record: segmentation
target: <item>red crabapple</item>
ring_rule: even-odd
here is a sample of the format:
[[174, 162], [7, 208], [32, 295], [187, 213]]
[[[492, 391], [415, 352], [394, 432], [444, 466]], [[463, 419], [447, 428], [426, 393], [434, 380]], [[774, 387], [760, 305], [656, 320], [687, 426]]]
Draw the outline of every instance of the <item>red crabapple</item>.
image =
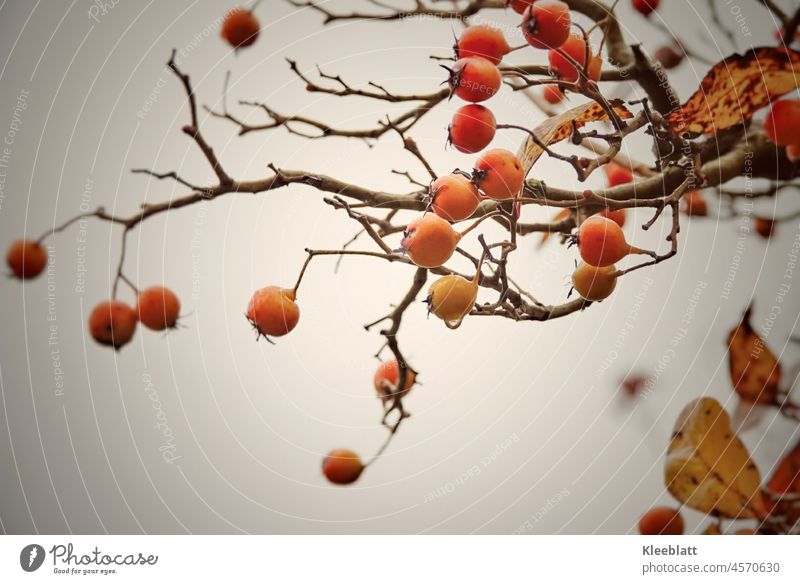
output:
[[777, 145], [786, 146], [791, 144], [800, 145], [800, 100], [787, 100], [776, 101], [767, 114], [764, 123], [764, 129], [767, 136], [770, 140]]
[[502, 83], [502, 76], [496, 65], [481, 57], [467, 57], [457, 60], [452, 69], [447, 68], [450, 73], [448, 83], [453, 94], [466, 101], [475, 103], [484, 101], [490, 98], [498, 92]]
[[487, 25], [474, 25], [467, 28], [460, 36], [455, 47], [456, 59], [475, 56], [485, 58], [495, 65], [499, 64], [502, 59], [511, 49], [501, 31]]
[[180, 311], [180, 302], [176, 294], [170, 289], [159, 286], [153, 286], [139, 293], [136, 311], [140, 322], [149, 329], [159, 331], [176, 326]]
[[542, 93], [543, 98], [549, 103], [553, 105], [559, 104], [565, 99], [565, 95], [561, 89], [556, 85], [547, 85], [544, 89]]
[[630, 170], [614, 162], [610, 162], [604, 166], [607, 182], [609, 187], [613, 187], [633, 182], [634, 178]]
[[510, 7], [517, 13], [521, 15], [535, 0], [503, 0], [506, 7]]
[[683, 206], [684, 213], [688, 216], [692, 216], [703, 217], [708, 215], [708, 205], [705, 199], [699, 191], [689, 191], [683, 198], [684, 208]]
[[[382, 397], [387, 397], [390, 391], [399, 381], [400, 370], [399, 365], [396, 359], [381, 362], [378, 367], [374, 375], [374, 386], [378, 394]], [[405, 389], [397, 395], [407, 395], [412, 388], [415, 382], [416, 376], [415, 372], [409, 367], [406, 367]]]
[[256, 40], [259, 34], [260, 28], [260, 24], [251, 11], [243, 8], [233, 8], [225, 17], [220, 33], [222, 38], [226, 40], [236, 50], [252, 45]]
[[322, 468], [325, 477], [332, 483], [339, 485], [346, 485], [351, 484], [359, 478], [364, 469], [364, 466], [359, 457], [355, 452], [347, 449], [334, 449], [323, 459]]
[[277, 337], [285, 335], [292, 331], [298, 323], [300, 315], [299, 308], [297, 304], [294, 290], [281, 288], [276, 286], [270, 286], [258, 290], [254, 293], [247, 308], [246, 317], [260, 335]]
[[756, 217], [754, 223], [755, 230], [761, 237], [765, 239], [769, 239], [774, 234], [775, 228], [775, 220], [762, 217]]
[[616, 222], [598, 215], [594, 215], [585, 220], [580, 226], [578, 234], [578, 243], [582, 259], [589, 265], [599, 267], [610, 266], [630, 254], [643, 253], [648, 253], [629, 245], [626, 241], [621, 228]]
[[448, 141], [458, 150], [465, 153], [475, 153], [485, 148], [494, 138], [496, 127], [495, 117], [490, 110], [482, 105], [471, 103], [460, 108], [454, 115], [448, 130]]
[[133, 308], [120, 301], [112, 300], [98, 304], [93, 310], [89, 319], [89, 331], [94, 340], [100, 344], [113, 347], [118, 350], [132, 339], [136, 329], [137, 315]]
[[568, 5], [558, 0], [540, 0], [535, 2], [525, 10], [521, 26], [523, 34], [528, 43], [535, 48], [544, 49], [552, 49], [560, 46], [568, 39], [571, 23], [571, 19]]
[[[551, 70], [563, 80], [573, 82], [577, 81], [580, 76], [579, 72], [574, 65], [555, 49], [548, 52], [548, 60]], [[583, 68], [586, 62], [586, 44], [582, 35], [577, 33], [569, 34], [569, 38], [560, 46], [560, 50], [569, 56]], [[602, 58], [598, 55], [594, 55], [590, 46], [589, 51], [589, 64], [587, 75], [590, 80], [596, 81], [600, 78], [602, 63]]]
[[632, 0], [632, 7], [646, 17], [648, 16], [657, 9], [659, 4], [659, 0]]
[[676, 509], [665, 507], [654, 507], [646, 512], [640, 519], [639, 524], [639, 530], [642, 535], [682, 535], [684, 532], [684, 521], [680, 512]]
[[461, 221], [472, 216], [480, 202], [480, 196], [476, 186], [467, 178], [460, 174], [451, 174], [442, 176], [432, 183], [430, 188], [431, 206], [435, 214], [451, 222]]
[[40, 243], [28, 240], [17, 240], [12, 243], [8, 250], [6, 257], [6, 262], [12, 273], [17, 279], [28, 279], [36, 277], [43, 272], [46, 266], [48, 259], [47, 251]]
[[507, 150], [499, 149], [494, 149], [486, 152], [476, 162], [473, 174], [473, 181], [486, 196], [495, 200], [505, 200], [515, 198], [520, 192], [523, 186], [525, 173], [521, 162], [517, 156]]
[[401, 245], [403, 250], [415, 265], [425, 268], [436, 268], [444, 264], [452, 255], [461, 237], [452, 227], [448, 221], [432, 213], [427, 213], [412, 222], [407, 226]]
[[600, 267], [596, 267], [582, 262], [572, 274], [572, 281], [573, 287], [578, 294], [583, 298], [590, 301], [600, 301], [610, 296], [616, 287], [617, 279], [617, 270], [613, 264], [608, 266]]

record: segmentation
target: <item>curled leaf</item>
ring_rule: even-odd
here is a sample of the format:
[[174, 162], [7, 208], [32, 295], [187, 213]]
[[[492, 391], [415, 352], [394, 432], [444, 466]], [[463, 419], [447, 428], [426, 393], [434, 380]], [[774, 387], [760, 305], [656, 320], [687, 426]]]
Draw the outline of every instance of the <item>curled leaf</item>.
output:
[[760, 487], [760, 475], [747, 450], [730, 425], [730, 418], [719, 402], [712, 398], [704, 397], [689, 403], [678, 418], [668, 450], [665, 471], [665, 482], [670, 493], [689, 507], [712, 515], [731, 519], [744, 518], [765, 518], [766, 510]]
[[728, 334], [728, 352], [731, 380], [735, 390], [743, 400], [750, 403], [775, 404], [781, 378], [781, 365], [762, 339], [753, 329], [750, 323], [752, 307], [748, 307], [740, 324]]
[[679, 108], [667, 116], [666, 120], [676, 132], [687, 132], [693, 134], [711, 135], [750, 120], [756, 111], [770, 104], [772, 100], [793, 90], [800, 86], [800, 53], [784, 47], [762, 47], [752, 49], [743, 54], [734, 54], [714, 65], [706, 75], [697, 91]]
[[[607, 112], [596, 102], [587, 102], [555, 116], [550, 117], [532, 130], [542, 144], [549, 146], [571, 136], [574, 128], [580, 128], [589, 122], [609, 120]], [[521, 161], [526, 172], [528, 172], [544, 151], [530, 135], [519, 149], [518, 157]], [[623, 104], [621, 100], [610, 100], [611, 106], [621, 119], [629, 119], [634, 116]]]

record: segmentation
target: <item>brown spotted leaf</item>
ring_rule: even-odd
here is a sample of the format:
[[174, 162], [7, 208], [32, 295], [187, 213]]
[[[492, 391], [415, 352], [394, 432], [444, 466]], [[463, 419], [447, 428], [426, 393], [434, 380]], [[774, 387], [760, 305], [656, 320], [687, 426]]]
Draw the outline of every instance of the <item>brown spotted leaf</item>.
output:
[[696, 134], [711, 135], [749, 120], [760, 109], [770, 104], [772, 100], [796, 89], [800, 84], [800, 53], [790, 49], [778, 47], [763, 47], [752, 49], [742, 55], [735, 54], [714, 65], [706, 75], [697, 91], [678, 109], [665, 118], [675, 131]]
[[[574, 128], [580, 128], [589, 122], [604, 121], [609, 119], [605, 110], [597, 102], [587, 102], [555, 116], [550, 117], [532, 130], [542, 144], [549, 146], [570, 137]], [[529, 135], [517, 153], [527, 174], [544, 151]], [[610, 104], [621, 119], [631, 119], [633, 115], [623, 104], [621, 100], [610, 100]]]
[[781, 377], [781, 365], [762, 339], [753, 329], [750, 323], [752, 307], [748, 307], [745, 312], [741, 323], [728, 334], [728, 352], [731, 380], [735, 390], [743, 400], [750, 403], [775, 404]]
[[690, 508], [716, 516], [727, 518], [762, 518], [766, 516], [766, 508], [760, 488], [760, 475], [746, 448], [730, 426], [730, 418], [719, 402], [712, 398], [705, 397], [690, 402], [678, 418], [668, 450], [665, 471], [665, 483], [670, 493]]

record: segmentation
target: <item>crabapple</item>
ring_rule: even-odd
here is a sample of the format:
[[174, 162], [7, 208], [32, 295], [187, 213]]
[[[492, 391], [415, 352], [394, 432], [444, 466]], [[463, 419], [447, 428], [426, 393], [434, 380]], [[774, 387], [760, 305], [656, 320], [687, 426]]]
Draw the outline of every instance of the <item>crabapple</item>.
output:
[[[378, 367], [374, 375], [374, 386], [379, 395], [383, 396], [387, 396], [390, 388], [396, 386], [399, 380], [400, 370], [397, 359], [381, 362]], [[410, 367], [406, 367], [405, 387], [398, 395], [406, 395], [411, 389], [415, 382], [416, 374]], [[389, 387], [384, 386], [385, 382]]]
[[456, 59], [475, 56], [485, 58], [495, 65], [499, 64], [502, 58], [512, 50], [501, 31], [487, 25], [474, 25], [467, 28], [460, 36], [455, 47]]
[[236, 50], [252, 45], [256, 40], [259, 34], [260, 28], [260, 24], [251, 11], [243, 8], [233, 8], [226, 16], [223, 22], [220, 34]]
[[775, 228], [775, 222], [774, 220], [762, 217], [756, 217], [754, 222], [755, 229], [758, 234], [764, 239], [768, 239], [774, 234]]
[[429, 311], [442, 320], [449, 326], [460, 322], [473, 308], [477, 299], [478, 289], [478, 272], [472, 282], [458, 275], [446, 275], [433, 282], [429, 289], [426, 301], [429, 307]]
[[505, 149], [494, 149], [486, 152], [476, 162], [473, 174], [473, 181], [487, 197], [497, 200], [505, 200], [515, 198], [522, 189], [525, 173], [521, 162], [517, 156]]
[[430, 188], [431, 206], [435, 214], [451, 222], [460, 221], [469, 217], [474, 213], [480, 201], [480, 197], [477, 187], [467, 178], [460, 174], [452, 174], [442, 176], [433, 182]]
[[705, 199], [699, 191], [691, 191], [683, 197], [684, 207], [684, 213], [688, 216], [694, 216], [703, 217], [708, 215], [708, 205]]
[[578, 234], [578, 243], [582, 259], [589, 265], [599, 267], [610, 266], [631, 253], [648, 253], [629, 245], [626, 241], [621, 228], [616, 222], [598, 215], [594, 215], [585, 220], [580, 226]]
[[624, 227], [626, 220], [626, 209], [622, 208], [617, 210], [605, 209], [596, 215], [607, 218], [617, 223], [620, 227]]
[[452, 69], [447, 68], [450, 73], [448, 83], [453, 93], [465, 101], [476, 103], [487, 100], [497, 93], [502, 83], [502, 76], [496, 65], [481, 57], [467, 57], [457, 60]]
[[489, 109], [481, 105], [471, 103], [460, 108], [454, 115], [448, 130], [448, 141], [458, 150], [465, 153], [475, 153], [485, 148], [494, 138], [496, 127], [495, 117]]
[[617, 279], [617, 272], [616, 267], [612, 265], [601, 267], [596, 267], [582, 262], [572, 274], [572, 281], [573, 287], [578, 294], [583, 298], [590, 301], [600, 301], [610, 296], [616, 287]]
[[632, 0], [632, 7], [646, 17], [648, 16], [657, 9], [659, 4], [659, 0]]
[[[549, 50], [548, 55], [548, 60], [551, 70], [563, 80], [573, 82], [577, 81], [581, 75], [574, 65], [556, 50]], [[560, 47], [560, 50], [570, 57], [583, 68], [586, 62], [586, 43], [582, 35], [573, 32]], [[600, 78], [602, 63], [601, 56], [593, 54], [589, 47], [589, 63], [587, 75], [590, 80], [596, 81]]]
[[684, 58], [684, 52], [677, 47], [670, 45], [666, 45], [656, 50], [654, 54], [655, 59], [659, 62], [662, 67], [667, 70], [673, 69], [679, 66], [682, 62]]
[[136, 329], [137, 317], [136, 311], [125, 303], [115, 300], [110, 300], [99, 304], [95, 307], [90, 315], [88, 327], [91, 335], [99, 344], [111, 346], [118, 350], [132, 339]]
[[793, 163], [800, 162], [800, 144], [789, 144], [786, 148], [786, 155], [789, 161]]
[[299, 308], [295, 301], [296, 297], [294, 290], [281, 288], [276, 286], [270, 286], [258, 290], [254, 293], [247, 308], [246, 317], [260, 335], [277, 337], [285, 335], [292, 331], [298, 323], [300, 315]]
[[634, 178], [630, 170], [614, 162], [609, 162], [604, 168], [608, 185], [609, 187], [613, 187], [633, 182]]
[[180, 313], [180, 302], [176, 294], [170, 289], [159, 286], [153, 286], [141, 292], [138, 296], [138, 301], [136, 309], [139, 321], [147, 328], [158, 331], [175, 327]]
[[800, 145], [800, 100], [782, 100], [774, 103], [772, 107], [767, 114], [764, 123], [764, 129], [768, 139], [777, 145], [786, 146], [791, 144]]
[[666, 507], [653, 507], [640, 517], [639, 526], [639, 530], [642, 535], [682, 535], [684, 532], [684, 521], [679, 510]]
[[325, 477], [332, 483], [339, 485], [347, 485], [356, 481], [364, 470], [364, 466], [359, 457], [355, 452], [347, 449], [334, 449], [323, 459], [322, 468]]
[[552, 49], [560, 46], [568, 39], [571, 23], [571, 19], [568, 5], [558, 0], [540, 0], [531, 4], [524, 12], [521, 26], [524, 37], [532, 47], [542, 49]]
[[525, 11], [535, 0], [504, 0], [505, 7], [511, 7], [515, 12], [522, 15]]
[[28, 279], [33, 278], [42, 273], [46, 266], [48, 259], [48, 255], [46, 249], [38, 242], [27, 240], [17, 240], [12, 243], [8, 250], [6, 257], [6, 262], [15, 277], [19, 279]]
[[436, 268], [444, 264], [452, 255], [461, 237], [452, 227], [448, 221], [435, 214], [428, 213], [408, 224], [401, 245], [403, 250], [415, 265], [425, 268]]
[[561, 89], [556, 85], [549, 85], [544, 88], [542, 94], [543, 98], [549, 103], [553, 105], [559, 104], [565, 99], [565, 95]]

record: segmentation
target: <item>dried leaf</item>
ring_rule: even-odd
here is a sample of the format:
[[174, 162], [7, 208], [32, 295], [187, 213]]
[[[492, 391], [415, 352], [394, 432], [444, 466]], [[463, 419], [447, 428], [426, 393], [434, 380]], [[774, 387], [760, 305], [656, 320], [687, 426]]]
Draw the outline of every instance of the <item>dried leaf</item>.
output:
[[670, 493], [689, 507], [716, 516], [730, 518], [763, 518], [767, 515], [760, 487], [760, 475], [747, 450], [739, 438], [730, 428], [730, 418], [717, 400], [705, 397], [690, 402], [678, 418], [668, 450], [665, 472], [666, 485]]
[[720, 528], [718, 523], [712, 521], [700, 535], [722, 535]]
[[714, 65], [706, 75], [697, 91], [677, 110], [668, 115], [666, 119], [675, 131], [696, 134], [711, 135], [749, 120], [760, 109], [770, 104], [772, 100], [793, 90], [800, 86], [800, 52], [780, 47], [753, 48], [742, 55], [735, 54]]
[[767, 484], [767, 488], [773, 493], [779, 494], [794, 493], [800, 493], [800, 441], [781, 461]]
[[728, 335], [729, 361], [731, 378], [734, 389], [744, 401], [751, 403], [775, 404], [781, 378], [781, 369], [780, 364], [761, 338], [753, 329], [750, 323], [752, 307], [748, 307], [744, 314], [742, 322]]
[[[604, 109], [597, 103], [592, 101], [570, 109], [558, 115], [550, 117], [543, 122], [533, 130], [537, 138], [545, 145], [549, 146], [571, 136], [574, 128], [580, 128], [590, 122], [608, 120], [608, 116]], [[519, 150], [518, 155], [527, 173], [542, 154], [544, 150], [537, 145], [533, 138], [529, 136]], [[610, 100], [610, 104], [621, 119], [631, 119], [633, 115], [623, 104], [621, 100]]]
[[[569, 217], [570, 213], [570, 208], [563, 208], [553, 217], [551, 221], [552, 223], [563, 220]], [[546, 231], [548, 232], [543, 232], [539, 244], [539, 246], [543, 245], [551, 236], [551, 231]]]

